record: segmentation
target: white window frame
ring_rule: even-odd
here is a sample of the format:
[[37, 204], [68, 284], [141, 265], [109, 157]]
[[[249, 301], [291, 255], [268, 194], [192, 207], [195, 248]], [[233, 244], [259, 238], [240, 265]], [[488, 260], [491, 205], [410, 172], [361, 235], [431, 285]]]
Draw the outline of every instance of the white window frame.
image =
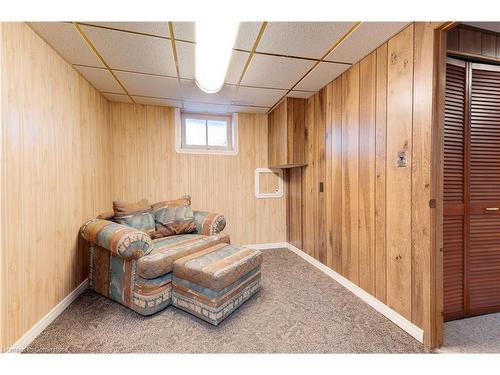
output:
[[[198, 154], [234, 155], [238, 154], [238, 139], [237, 128], [238, 118], [237, 114], [229, 115], [218, 115], [197, 113], [185, 112], [181, 112], [179, 108], [175, 108], [175, 146], [177, 153]], [[213, 146], [206, 146], [186, 145], [184, 140], [185, 128], [185, 117], [204, 119], [213, 119], [217, 120], [224, 119], [228, 119], [228, 139], [229, 143], [227, 147]]]

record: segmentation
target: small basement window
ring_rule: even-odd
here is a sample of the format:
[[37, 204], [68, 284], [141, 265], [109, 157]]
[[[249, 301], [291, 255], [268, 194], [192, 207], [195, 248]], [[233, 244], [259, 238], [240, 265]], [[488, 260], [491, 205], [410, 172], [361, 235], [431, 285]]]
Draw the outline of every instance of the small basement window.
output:
[[233, 154], [237, 153], [236, 131], [235, 120], [230, 116], [187, 113], [183, 112], [181, 115], [180, 128], [177, 135], [177, 151], [181, 153], [194, 153]]

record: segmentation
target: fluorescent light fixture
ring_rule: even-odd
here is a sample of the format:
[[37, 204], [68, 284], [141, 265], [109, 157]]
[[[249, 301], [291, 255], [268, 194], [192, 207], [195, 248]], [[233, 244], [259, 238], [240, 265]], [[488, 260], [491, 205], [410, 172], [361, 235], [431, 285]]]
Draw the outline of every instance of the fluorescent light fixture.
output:
[[195, 58], [196, 72], [196, 83], [201, 90], [208, 93], [217, 93], [223, 86], [237, 32], [239, 26], [239, 22], [223, 21], [212, 20], [214, 21], [206, 21], [196, 22], [196, 54]]

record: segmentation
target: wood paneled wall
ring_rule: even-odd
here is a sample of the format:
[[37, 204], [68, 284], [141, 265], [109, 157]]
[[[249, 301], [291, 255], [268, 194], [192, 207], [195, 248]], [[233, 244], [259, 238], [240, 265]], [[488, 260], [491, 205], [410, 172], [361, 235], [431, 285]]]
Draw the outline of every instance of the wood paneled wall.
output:
[[0, 282], [1, 298], [1, 347], [4, 352], [86, 278], [88, 264], [85, 252], [79, 245], [79, 226], [100, 211], [109, 209], [111, 200], [110, 156], [109, 149], [111, 134], [107, 101], [48, 45], [24, 23], [1, 23], [0, 55], [1, 59], [1, 177], [1, 278]]
[[460, 25], [448, 31], [447, 44], [447, 48], [450, 54], [466, 55], [472, 58], [485, 58], [500, 62], [500, 34], [490, 31], [477, 29], [466, 25]]
[[227, 231], [230, 235], [232, 242], [245, 244], [275, 242], [283, 242], [286, 238], [286, 198], [257, 199], [254, 194], [254, 169], [268, 166], [267, 138], [267, 116], [256, 114], [238, 114], [238, 154], [234, 156], [220, 155], [179, 154], [175, 150], [175, 110], [171, 108], [117, 103], [110, 103], [110, 117], [113, 130], [113, 139], [112, 143], [114, 198], [134, 201], [145, 197], [152, 202], [179, 197], [184, 194], [191, 194], [193, 208], [221, 213], [225, 215], [227, 220]]
[[[350, 280], [424, 330], [427, 346], [438, 345], [442, 335], [436, 316], [439, 281], [434, 280], [434, 270], [439, 264], [441, 255], [435, 252], [433, 228], [437, 211], [429, 207], [431, 198], [439, 199], [439, 184], [431, 184], [434, 169], [439, 172], [439, 165], [434, 158], [440, 151], [433, 146], [435, 134], [433, 113], [437, 74], [434, 70], [437, 55], [435, 25], [430, 23], [416, 23], [409, 26], [351, 68], [308, 100], [306, 118], [308, 137], [308, 166], [288, 172], [287, 178], [288, 194], [288, 241]], [[398, 166], [399, 152], [406, 152], [407, 163], [405, 167]], [[324, 183], [324, 192], [320, 192], [319, 183]]]

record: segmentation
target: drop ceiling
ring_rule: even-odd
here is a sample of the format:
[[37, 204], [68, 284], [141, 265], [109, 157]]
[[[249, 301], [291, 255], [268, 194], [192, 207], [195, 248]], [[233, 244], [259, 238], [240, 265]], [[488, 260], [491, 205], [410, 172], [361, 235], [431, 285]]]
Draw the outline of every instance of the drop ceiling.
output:
[[179, 107], [188, 111], [221, 113], [238, 112], [266, 113], [285, 96], [307, 98], [337, 77], [351, 66], [405, 27], [408, 22], [241, 22], [223, 89], [215, 94], [205, 94], [195, 85], [195, 22], [91, 22], [81, 23], [59, 22], [36, 22], [28, 24], [110, 101]]

